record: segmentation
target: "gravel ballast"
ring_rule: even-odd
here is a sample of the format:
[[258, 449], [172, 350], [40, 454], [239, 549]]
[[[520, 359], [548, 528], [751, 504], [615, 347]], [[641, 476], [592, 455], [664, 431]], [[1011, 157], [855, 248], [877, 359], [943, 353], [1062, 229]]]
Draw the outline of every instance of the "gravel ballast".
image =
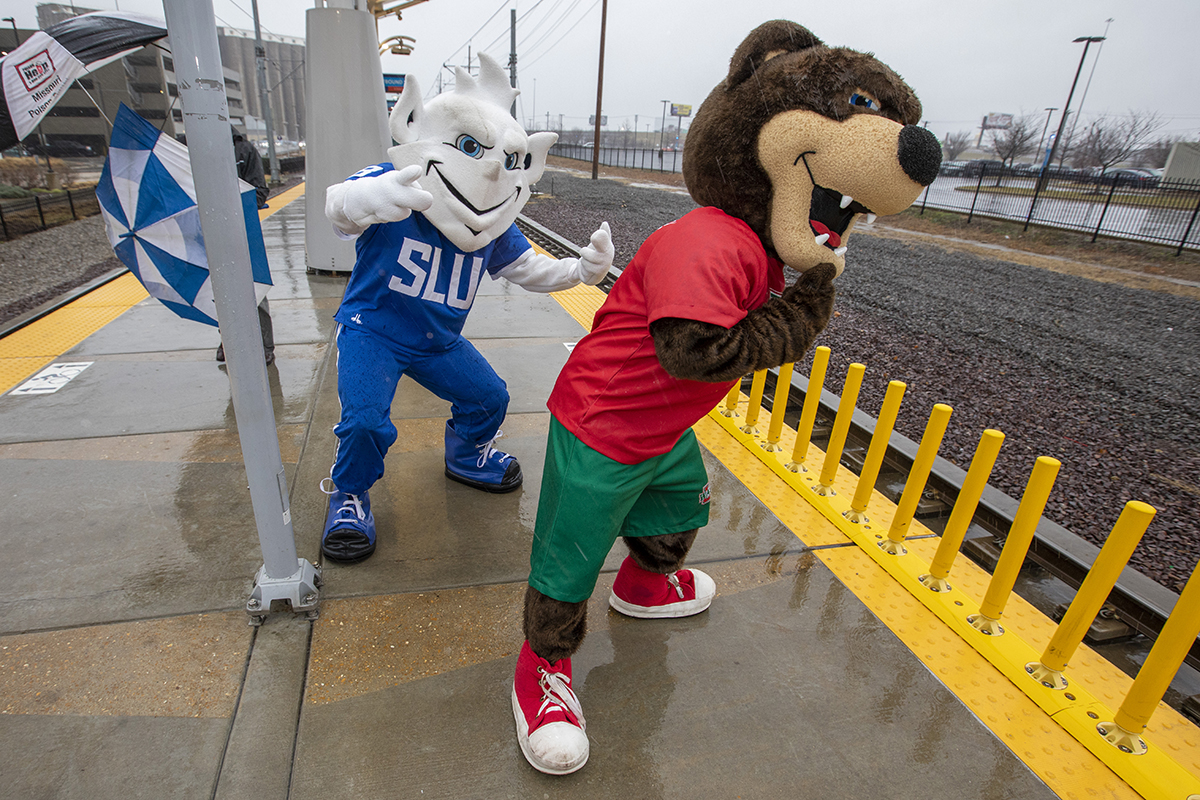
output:
[[[838, 394], [849, 363], [859, 361], [868, 366], [858, 407], [876, 416], [889, 379], [908, 384], [896, 430], [919, 441], [933, 403], [945, 402], [955, 409], [939, 454], [966, 470], [984, 428], [997, 428], [1007, 436], [990, 483], [1019, 500], [1037, 456], [1051, 456], [1063, 463], [1044, 515], [1094, 544], [1102, 545], [1127, 500], [1144, 500], [1159, 511], [1131, 561], [1133, 567], [1176, 592], [1182, 588], [1200, 556], [1200, 525], [1195, 517], [1200, 494], [1200, 416], [1200, 301], [1083, 278], [914, 240], [861, 232], [850, 237], [846, 271], [836, 282], [835, 317], [816, 343], [832, 349], [825, 387]], [[602, 220], [611, 223], [618, 266], [624, 266], [650, 232], [696, 206], [685, 194], [549, 170], [523, 213], [574, 243], [583, 244]], [[886, 217], [874, 226], [883, 234]], [[808, 359], [796, 368], [808, 373]]]

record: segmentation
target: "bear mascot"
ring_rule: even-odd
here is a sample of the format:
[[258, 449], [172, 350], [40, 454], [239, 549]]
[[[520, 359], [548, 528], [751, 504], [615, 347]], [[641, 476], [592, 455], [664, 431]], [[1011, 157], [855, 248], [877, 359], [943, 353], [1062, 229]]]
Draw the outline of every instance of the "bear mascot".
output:
[[[552, 416], [524, 606], [524, 643], [518, 656], [511, 698], [520, 749], [536, 770], [563, 775], [583, 767], [590, 751], [581, 704], [571, 687], [571, 658], [585, 636], [586, 605], [611, 546], [622, 536], [629, 551], [615, 578], [609, 604], [621, 614], [648, 619], [689, 616], [706, 610], [717, 591], [713, 580], [701, 571], [681, 568], [698, 531], [708, 520], [709, 482], [692, 427], [747, 373], [800, 360], [832, 315], [834, 278], [843, 271], [847, 240], [857, 218], [901, 212], [936, 178], [941, 158], [940, 144], [919, 122], [922, 106], [900, 76], [869, 54], [826, 46], [805, 28], [789, 21], [773, 21], [756, 28], [734, 53], [727, 76], [704, 101], [686, 138], [683, 170], [689, 193], [702, 207], [659, 229], [644, 242], [595, 315], [593, 329], [575, 346], [547, 402]], [[790, 287], [785, 286], [785, 265], [801, 274]]]
[[356, 260], [337, 314], [338, 383], [341, 417], [334, 430], [339, 442], [330, 477], [322, 481], [322, 490], [330, 496], [321, 548], [326, 558], [343, 562], [361, 561], [376, 550], [376, 530], [367, 490], [383, 475], [385, 454], [398, 435], [389, 413], [399, 379], [406, 374], [452, 406], [444, 432], [446, 477], [487, 492], [512, 492], [522, 484], [519, 461], [494, 447], [509, 400], [506, 384], [461, 333], [483, 273], [544, 293], [602, 280], [611, 265], [614, 251], [607, 222], [602, 224], [578, 259], [557, 260], [537, 253], [513, 223], [542, 172], [556, 133], [528, 134], [508, 113], [517, 93], [496, 61], [481, 54], [479, 78], [457, 69], [455, 88], [424, 104], [419, 86], [411, 76], [389, 119], [390, 135], [399, 144], [387, 150], [390, 162], [369, 166], [327, 190], [325, 212], [340, 237], [355, 240]]

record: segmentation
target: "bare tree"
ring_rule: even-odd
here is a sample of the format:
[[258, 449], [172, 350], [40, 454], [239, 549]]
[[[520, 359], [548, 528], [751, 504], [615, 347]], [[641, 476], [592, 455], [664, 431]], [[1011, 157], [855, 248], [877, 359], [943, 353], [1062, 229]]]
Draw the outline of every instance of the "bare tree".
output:
[[1091, 123], [1077, 146], [1076, 158], [1081, 167], [1099, 167], [1101, 174], [1116, 164], [1131, 159], [1165, 123], [1156, 112], [1140, 112], [1132, 110], [1126, 116], [1113, 118], [1103, 115]]
[[1041, 132], [1038, 126], [1040, 122], [1025, 114], [1015, 117], [1007, 129], [991, 132], [990, 137], [990, 150], [1008, 167], [1018, 158], [1033, 153], [1037, 147], [1037, 141]]
[[942, 142], [942, 147], [944, 155], [946, 161], [952, 161], [957, 160], [960, 155], [971, 146], [972, 135], [970, 131], [962, 131], [955, 133], [947, 133]]

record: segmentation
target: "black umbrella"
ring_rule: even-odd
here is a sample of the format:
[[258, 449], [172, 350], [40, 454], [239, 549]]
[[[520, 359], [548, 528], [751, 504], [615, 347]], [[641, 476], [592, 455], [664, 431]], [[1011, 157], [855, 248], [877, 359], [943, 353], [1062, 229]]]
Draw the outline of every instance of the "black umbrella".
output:
[[0, 59], [0, 79], [3, 95], [0, 105], [0, 151], [11, 147], [29, 135], [77, 78], [111, 62], [167, 35], [165, 23], [155, 18], [131, 13], [102, 11], [77, 16], [34, 33], [18, 47]]

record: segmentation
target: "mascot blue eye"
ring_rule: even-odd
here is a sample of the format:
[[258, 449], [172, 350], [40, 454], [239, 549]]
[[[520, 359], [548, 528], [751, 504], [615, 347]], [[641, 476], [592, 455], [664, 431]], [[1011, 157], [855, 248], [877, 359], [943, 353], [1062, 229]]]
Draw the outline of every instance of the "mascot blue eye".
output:
[[849, 101], [851, 105], [864, 108], [871, 110], [880, 110], [880, 104], [872, 98], [864, 94], [856, 93], [852, 93]]
[[518, 154], [514, 153], [507, 153], [504, 162], [505, 169], [509, 170], [513, 170], [517, 169], [520, 163], [520, 158]]
[[461, 134], [457, 139], [455, 143], [456, 148], [461, 152], [470, 157], [478, 159], [482, 157], [485, 150], [488, 149], [473, 137], [468, 134]]

